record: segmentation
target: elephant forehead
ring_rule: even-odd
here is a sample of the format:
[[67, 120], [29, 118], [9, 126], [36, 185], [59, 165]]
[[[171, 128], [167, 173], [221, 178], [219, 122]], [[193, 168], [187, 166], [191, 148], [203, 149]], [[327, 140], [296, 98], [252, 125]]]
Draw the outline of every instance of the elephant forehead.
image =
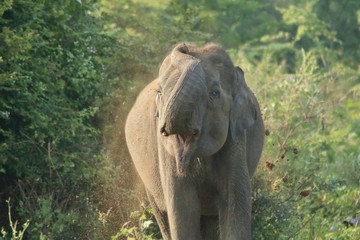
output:
[[199, 54], [199, 57], [201, 60], [205, 60], [210, 62], [215, 65], [222, 65], [226, 67], [232, 68], [233, 66], [233, 64], [229, 56], [224, 49], [216, 45], [208, 45], [210, 46], [206, 46], [202, 49], [201, 50]]
[[210, 81], [215, 80], [220, 81], [222, 85], [224, 84], [231, 85], [233, 81], [234, 77], [234, 68], [232, 62], [228, 59], [217, 56], [209, 56], [204, 59], [201, 60], [201, 64], [204, 70], [207, 77], [207, 81]]
[[231, 92], [233, 80], [232, 79], [232, 75], [228, 73], [224, 73], [224, 71], [230, 72], [230, 70], [219, 68], [209, 65], [203, 68], [205, 68], [205, 72], [206, 84], [209, 90], [211, 90], [215, 88], [221, 88], [226, 91]]
[[208, 67], [204, 67], [205, 69], [205, 77], [207, 84], [207, 86], [210, 86], [216, 84], [218, 85], [220, 81], [220, 71], [215, 68]]

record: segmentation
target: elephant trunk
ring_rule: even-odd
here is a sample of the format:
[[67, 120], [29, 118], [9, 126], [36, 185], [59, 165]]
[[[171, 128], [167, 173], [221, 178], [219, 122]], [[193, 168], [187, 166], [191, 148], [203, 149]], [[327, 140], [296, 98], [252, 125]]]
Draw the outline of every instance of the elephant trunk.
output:
[[201, 111], [202, 107], [200, 107], [201, 99], [203, 96], [205, 87], [205, 75], [199, 60], [188, 54], [188, 49], [185, 44], [181, 44], [172, 51], [171, 58], [171, 64], [179, 71], [180, 77], [173, 88], [165, 105], [165, 109], [160, 131], [161, 131], [163, 135], [178, 134], [181, 136], [190, 136], [198, 134], [201, 127], [202, 117], [203, 113]]

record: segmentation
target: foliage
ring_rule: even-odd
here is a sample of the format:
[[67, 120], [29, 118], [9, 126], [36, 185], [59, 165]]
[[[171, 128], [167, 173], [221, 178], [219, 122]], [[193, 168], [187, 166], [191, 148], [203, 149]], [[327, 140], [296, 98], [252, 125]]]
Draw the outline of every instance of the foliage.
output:
[[[359, 214], [360, 184], [359, 174], [360, 166], [360, 124], [360, 82], [359, 73], [360, 49], [357, 42], [360, 37], [359, 1], [315, 0], [234, 1], [226, 0], [197, 1], [189, 0], [157, 1], [135, 0], [82, 0], [48, 1], [5, 0], [0, 4], [0, 215], [11, 216], [10, 222], [1, 218], [0, 223], [7, 238], [22, 233], [26, 239], [122, 239], [130, 238], [155, 239], [160, 237], [150, 208], [144, 207], [136, 211], [144, 200], [126, 148], [123, 129], [126, 115], [140, 89], [157, 75], [158, 64], [175, 43], [187, 40], [200, 45], [211, 41], [221, 43], [230, 53], [233, 60], [245, 70], [247, 80], [259, 98], [268, 133], [265, 149], [259, 169], [253, 181], [253, 239], [357, 239], [360, 227], [343, 224]], [[5, 199], [14, 198], [13, 209], [7, 209]], [[16, 222], [25, 222], [29, 219], [27, 227], [15, 226]], [[133, 212], [130, 223], [127, 217]]]
[[112, 240], [129, 239], [142, 239], [146, 240], [157, 239], [161, 239], [160, 231], [158, 225], [157, 225], [153, 215], [152, 209], [143, 205], [141, 211], [135, 211], [131, 213], [130, 217], [133, 221], [126, 222], [122, 227], [118, 233], [111, 238]]
[[22, 229], [20, 230], [18, 230], [18, 223], [17, 219], [14, 223], [12, 220], [11, 211], [10, 199], [9, 198], [6, 202], [8, 206], [8, 218], [11, 231], [11, 235], [8, 236], [9, 233], [3, 228], [1, 228], [1, 234], [0, 239], [8, 239], [10, 238], [12, 240], [22, 240], [24, 236], [24, 234], [29, 225], [29, 220], [28, 220], [22, 225]]
[[7, 194], [12, 194], [18, 208], [17, 217], [30, 220], [27, 239], [38, 239], [41, 234], [51, 239], [70, 238], [77, 235], [92, 236], [97, 223], [93, 221], [85, 222], [81, 220], [84, 216], [96, 217], [95, 207], [90, 199], [94, 186], [93, 181], [101, 164], [101, 147], [99, 143], [99, 132], [94, 117], [99, 107], [97, 102], [103, 93], [101, 87], [106, 84], [100, 72], [101, 66], [96, 59], [100, 50], [96, 42], [100, 34], [96, 32], [97, 25], [87, 12], [91, 6], [91, 1], [30, 1], [16, 0], [7, 2], [1, 9], [0, 58], [0, 170], [11, 183], [16, 191]]
[[[352, 126], [356, 123], [354, 116], [360, 109], [360, 105], [346, 107], [345, 102], [358, 102], [359, 95], [338, 96], [336, 92], [340, 87], [335, 85], [338, 79], [346, 80], [346, 71], [338, 69], [330, 71], [324, 71], [316, 66], [316, 51], [307, 53], [303, 52], [303, 61], [298, 70], [293, 74], [286, 73], [283, 66], [274, 67], [269, 58], [265, 58], [255, 66], [248, 66], [251, 75], [247, 77], [248, 81], [254, 85], [261, 102], [268, 133], [263, 159], [254, 181], [253, 197], [254, 201], [253, 217], [254, 239], [322, 239], [335, 238], [356, 239], [360, 231], [359, 227], [347, 227], [342, 223], [347, 219], [358, 213], [360, 192], [360, 179], [358, 175], [360, 150], [357, 144], [360, 140], [360, 136], [357, 129]], [[351, 118], [346, 120], [339, 118], [339, 112], [344, 117]], [[266, 71], [271, 69], [272, 74]]]

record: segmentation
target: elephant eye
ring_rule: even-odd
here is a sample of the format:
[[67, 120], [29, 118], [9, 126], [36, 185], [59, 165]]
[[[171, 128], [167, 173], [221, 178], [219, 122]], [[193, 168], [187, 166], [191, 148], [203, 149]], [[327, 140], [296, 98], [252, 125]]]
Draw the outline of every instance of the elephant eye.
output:
[[215, 90], [211, 92], [210, 91], [209, 95], [212, 100], [213, 100], [219, 97], [220, 96], [220, 92], [217, 90]]

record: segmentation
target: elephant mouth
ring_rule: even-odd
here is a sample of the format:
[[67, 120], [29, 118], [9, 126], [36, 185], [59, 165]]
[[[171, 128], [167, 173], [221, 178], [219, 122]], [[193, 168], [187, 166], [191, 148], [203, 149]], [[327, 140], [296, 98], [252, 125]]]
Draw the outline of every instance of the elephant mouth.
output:
[[175, 157], [177, 170], [178, 174], [183, 175], [185, 175], [189, 165], [190, 161], [194, 156], [195, 150], [195, 144], [194, 144], [197, 138], [193, 135], [187, 135], [177, 134], [175, 135], [174, 136], [175, 144], [174, 148], [175, 152]]
[[178, 138], [182, 143], [187, 144], [190, 142], [193, 137], [193, 135], [183, 135], [179, 134], [175, 136], [179, 137]]

